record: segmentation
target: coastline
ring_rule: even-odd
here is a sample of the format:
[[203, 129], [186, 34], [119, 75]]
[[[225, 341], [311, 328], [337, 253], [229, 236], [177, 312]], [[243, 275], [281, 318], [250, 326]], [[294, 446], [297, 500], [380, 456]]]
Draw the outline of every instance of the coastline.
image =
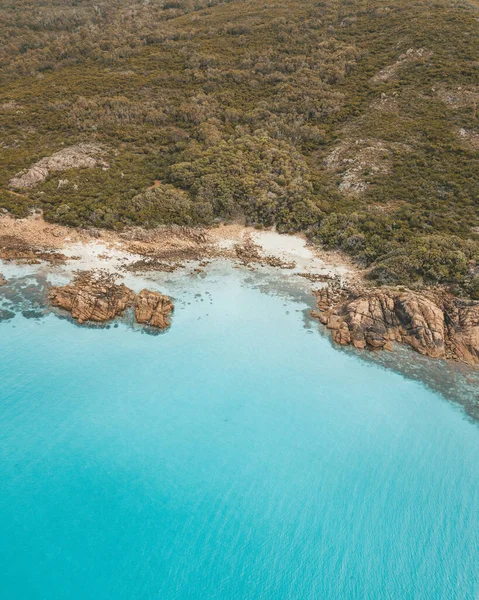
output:
[[39, 213], [24, 219], [16, 219], [6, 215], [0, 217], [0, 273], [7, 282], [20, 268], [25, 275], [42, 272], [49, 286], [67, 286], [80, 274], [110, 274], [137, 293], [152, 283], [161, 289], [161, 279], [176, 273], [178, 277], [204, 277], [219, 264], [252, 272], [263, 271], [286, 278], [296, 287], [305, 291], [312, 303], [316, 297], [316, 307], [310, 314], [322, 323], [338, 346], [352, 345], [357, 350], [393, 350], [393, 346], [409, 345], [420, 354], [440, 360], [460, 361], [474, 367], [479, 363], [479, 303], [465, 304], [437, 290], [417, 292], [403, 288], [374, 288], [368, 285], [362, 271], [341, 253], [324, 251], [308, 243], [304, 236], [281, 234], [273, 230], [258, 230], [238, 224], [229, 224], [207, 229], [167, 226], [154, 229], [131, 228], [121, 232], [106, 230], [82, 230], [46, 223]]
[[[21, 256], [28, 249], [38, 253], [51, 252], [54, 260], [56, 252], [65, 256], [61, 262], [67, 263], [79, 269], [104, 269], [110, 271], [134, 272], [163, 271], [169, 272], [204, 262], [200, 268], [205, 268], [212, 260], [225, 259], [252, 269], [265, 265], [287, 270], [293, 274], [339, 277], [349, 280], [360, 277], [360, 271], [348, 258], [338, 253], [323, 252], [307, 244], [305, 236], [280, 234], [271, 230], [259, 230], [237, 224], [220, 225], [209, 229], [198, 229], [175, 226], [169, 226], [148, 230], [141, 228], [131, 228], [121, 233], [101, 229], [83, 230], [47, 223], [38, 215], [19, 220], [9, 216], [0, 216], [0, 261], [2, 257], [1, 245], [21, 245], [19, 255], [2, 261], [5, 266], [12, 259], [28, 264], [29, 260]], [[249, 252], [244, 252], [244, 245], [250, 245]]]
[[[181, 261], [172, 259], [164, 264], [176, 265], [172, 270], [149, 270], [143, 271], [129, 268], [146, 256], [126, 251], [129, 242], [107, 232], [105, 239], [62, 227], [60, 236], [57, 228], [38, 219], [16, 222], [8, 233], [24, 237], [30, 244], [43, 242], [42, 250], [50, 249], [65, 255], [67, 259], [61, 262], [0, 260], [0, 271], [8, 281], [0, 295], [0, 320], [8, 320], [18, 313], [27, 318], [40, 318], [50, 315], [71, 320], [71, 315], [49, 305], [48, 295], [53, 286], [69, 285], [77, 272], [99, 271], [117, 274], [119, 281], [138, 293], [145, 287], [172, 296], [177, 310], [191, 312], [194, 290], [206, 292], [213, 282], [239, 276], [244, 285], [256, 287], [263, 293], [284, 297], [286, 303], [297, 303], [299, 311], [303, 313], [304, 327], [315, 335], [324, 335], [336, 351], [350, 353], [361, 360], [401, 374], [407, 378], [421, 382], [456, 404], [471, 418], [479, 421], [479, 399], [476, 391], [479, 384], [478, 368], [451, 360], [433, 359], [415, 352], [408, 346], [395, 343], [391, 351], [371, 351], [342, 346], [336, 343], [327, 328], [311, 315], [315, 302], [314, 291], [331, 281], [342, 282], [345, 286], [359, 284], [362, 274], [339, 255], [323, 253], [312, 248], [300, 236], [287, 236], [267, 231], [257, 231], [235, 225], [220, 227], [208, 232], [211, 236], [208, 242], [209, 258], [205, 258], [203, 250], [197, 257]], [[255, 263], [247, 264], [236, 255], [235, 246], [244, 239], [252, 236], [255, 242], [263, 242], [262, 251], [266, 256], [273, 256], [286, 263], [296, 260], [294, 268]], [[111, 327], [117, 321], [137, 331], [143, 328], [136, 325], [131, 311], [109, 323], [85, 323], [82, 327]], [[178, 247], [179, 242], [177, 233], [173, 232], [169, 249]], [[11, 226], [11, 221], [0, 218], [0, 224]], [[165, 252], [165, 242], [157, 245]], [[5, 235], [5, 228], [0, 228], [0, 235]], [[48, 247], [45, 242], [51, 239], [53, 243]], [[1, 297], [8, 300], [2, 307]]]

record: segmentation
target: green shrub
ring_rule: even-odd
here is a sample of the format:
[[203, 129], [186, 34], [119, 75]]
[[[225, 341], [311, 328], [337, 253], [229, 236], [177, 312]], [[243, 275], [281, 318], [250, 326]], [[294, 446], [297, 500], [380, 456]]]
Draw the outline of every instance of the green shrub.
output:
[[381, 283], [394, 283], [407, 284], [420, 281], [426, 284], [434, 283], [457, 284], [465, 283], [470, 276], [471, 270], [479, 259], [479, 243], [469, 240], [463, 240], [455, 236], [446, 236], [434, 235], [411, 239], [405, 246], [395, 250], [376, 261], [370, 273], [370, 277]]

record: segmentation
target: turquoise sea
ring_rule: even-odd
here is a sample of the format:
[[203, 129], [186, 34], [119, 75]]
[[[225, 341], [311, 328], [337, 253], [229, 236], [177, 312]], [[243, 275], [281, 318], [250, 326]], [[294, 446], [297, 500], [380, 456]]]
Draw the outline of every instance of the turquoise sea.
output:
[[[473, 600], [479, 597], [479, 426], [461, 406], [432, 386], [349, 351], [335, 349], [318, 324], [307, 319], [308, 297], [258, 275], [231, 269], [202, 278], [178, 277], [162, 283], [161, 289], [174, 295], [177, 307], [171, 329], [163, 335], [149, 335], [125, 322], [106, 328], [80, 327], [53, 314], [21, 313], [0, 323], [0, 599], [5, 600], [371, 600]], [[420, 357], [406, 352], [412, 368]]]

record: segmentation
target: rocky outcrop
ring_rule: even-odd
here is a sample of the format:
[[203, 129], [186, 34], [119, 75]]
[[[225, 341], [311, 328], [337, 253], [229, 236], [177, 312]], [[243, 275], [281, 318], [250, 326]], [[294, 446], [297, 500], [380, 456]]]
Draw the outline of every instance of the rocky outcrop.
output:
[[1, 272], [0, 274], [0, 286], [6, 285], [7, 281], [2, 274]]
[[2, 235], [0, 238], [0, 259], [7, 261], [20, 261], [32, 264], [39, 263], [43, 261], [49, 262], [53, 264], [63, 263], [67, 260], [67, 256], [52, 249], [33, 246], [23, 239], [19, 237], [11, 235]]
[[[41, 183], [49, 176], [50, 172], [64, 171], [68, 169], [81, 168], [93, 168], [99, 163], [98, 156], [104, 153], [102, 147], [96, 144], [91, 144], [84, 143], [68, 147], [61, 150], [48, 157], [45, 157], [33, 165], [27, 170], [19, 172], [9, 182], [10, 187], [18, 189], [27, 189], [32, 188]], [[107, 163], [100, 161], [103, 168], [108, 168]]]
[[72, 317], [76, 319], [81, 324], [87, 321], [102, 322], [108, 321], [123, 313], [126, 308], [132, 305], [135, 298], [135, 293], [123, 284], [117, 284], [113, 276], [106, 274], [99, 275], [88, 272], [79, 274], [70, 285], [52, 288], [49, 297], [53, 306], [59, 307], [71, 312]]
[[318, 299], [318, 310], [311, 312], [312, 316], [318, 319], [331, 330], [334, 341], [342, 345], [352, 345], [356, 348], [391, 349], [393, 342], [407, 344], [419, 353], [435, 358], [451, 358], [471, 364], [479, 364], [479, 303], [469, 303], [444, 293], [421, 293], [388, 288], [383, 288], [372, 290], [343, 290], [329, 286], [316, 292]]
[[325, 159], [325, 165], [327, 169], [340, 175], [341, 181], [338, 187], [341, 192], [349, 194], [363, 194], [370, 185], [370, 176], [387, 175], [390, 171], [391, 162], [395, 153], [410, 151], [410, 147], [405, 144], [389, 142], [373, 138], [359, 139], [342, 140]]
[[409, 48], [405, 53], [400, 55], [396, 62], [388, 66], [383, 69], [372, 78], [375, 83], [388, 81], [395, 76], [399, 69], [406, 65], [417, 61], [430, 59], [432, 53], [422, 48], [419, 49]]
[[170, 298], [159, 293], [144, 289], [137, 296], [134, 291], [122, 284], [116, 283], [116, 276], [110, 273], [90, 271], [78, 273], [69, 285], [53, 287], [50, 292], [49, 298], [52, 305], [68, 311], [81, 324], [88, 321], [97, 322], [106, 322], [122, 315], [127, 308], [135, 307], [135, 317], [137, 322], [143, 324], [162, 329], [169, 327], [171, 314], [175, 305]]
[[249, 235], [244, 237], [243, 242], [235, 244], [234, 249], [237, 257], [245, 266], [249, 266], [255, 264], [286, 269], [294, 269], [297, 264], [293, 261], [286, 261], [274, 255], [263, 255], [261, 246], [255, 243]]
[[479, 303], [470, 304], [458, 301], [454, 302], [448, 301], [446, 304], [445, 318], [447, 335], [451, 355], [461, 361], [471, 364], [479, 364]]
[[162, 329], [165, 329], [170, 326], [170, 317], [174, 307], [173, 303], [169, 297], [153, 291], [143, 289], [137, 296], [135, 307], [135, 318], [138, 323], [145, 324]]

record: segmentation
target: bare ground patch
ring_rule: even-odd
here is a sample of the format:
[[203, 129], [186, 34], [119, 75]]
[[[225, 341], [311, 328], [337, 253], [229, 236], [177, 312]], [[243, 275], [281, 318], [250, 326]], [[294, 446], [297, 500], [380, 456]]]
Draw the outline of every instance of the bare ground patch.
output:
[[387, 142], [377, 139], [358, 139], [342, 141], [327, 157], [325, 163], [327, 169], [340, 175], [339, 191], [350, 194], [360, 194], [365, 192], [370, 184], [369, 178], [374, 175], [385, 175], [389, 173], [390, 163], [394, 152], [403, 152], [409, 149], [407, 144]]
[[410, 48], [404, 53], [400, 55], [394, 63], [384, 68], [372, 78], [375, 83], [385, 82], [388, 81], [394, 77], [400, 69], [409, 64], [417, 61], [429, 59], [433, 52], [428, 51], [423, 48], [418, 49]]

